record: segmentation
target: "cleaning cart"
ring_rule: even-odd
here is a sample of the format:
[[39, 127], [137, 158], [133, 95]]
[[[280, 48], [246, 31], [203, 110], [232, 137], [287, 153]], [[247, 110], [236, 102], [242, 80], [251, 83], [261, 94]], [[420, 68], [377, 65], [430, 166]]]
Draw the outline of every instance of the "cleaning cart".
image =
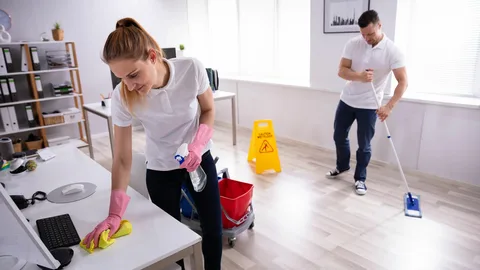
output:
[[[228, 172], [228, 168], [225, 168], [218, 172], [220, 196], [220, 200], [222, 212], [223, 235], [227, 237], [229, 246], [234, 247], [237, 236], [248, 229], [253, 229], [255, 217], [252, 204], [253, 190], [254, 185], [247, 183], [238, 181], [231, 179]], [[183, 185], [181, 193], [181, 222], [200, 234], [201, 230], [198, 213], [194, 204], [193, 199], [185, 185]], [[219, 160], [216, 157], [215, 163]]]

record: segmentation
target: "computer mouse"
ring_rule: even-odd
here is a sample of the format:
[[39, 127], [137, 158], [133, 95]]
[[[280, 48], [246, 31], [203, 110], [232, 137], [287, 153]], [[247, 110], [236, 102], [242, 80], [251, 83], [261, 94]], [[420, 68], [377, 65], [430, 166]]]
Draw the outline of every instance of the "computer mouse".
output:
[[71, 184], [62, 189], [62, 194], [65, 195], [75, 194], [76, 193], [83, 192], [84, 189], [84, 185], [82, 184]]
[[[72, 259], [74, 255], [74, 253], [73, 249], [66, 247], [60, 247], [62, 248], [57, 248], [50, 250], [51, 253], [54, 258], [60, 263], [60, 267], [56, 269], [61, 269], [70, 264]], [[52, 269], [44, 267], [42, 266], [38, 265], [41, 269], [46, 270], [50, 270]]]

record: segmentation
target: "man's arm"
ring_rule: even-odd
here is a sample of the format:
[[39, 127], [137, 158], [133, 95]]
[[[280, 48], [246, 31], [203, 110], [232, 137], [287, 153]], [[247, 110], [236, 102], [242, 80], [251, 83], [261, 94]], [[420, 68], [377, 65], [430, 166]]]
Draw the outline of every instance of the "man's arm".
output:
[[408, 86], [408, 81], [406, 69], [405, 67], [401, 67], [393, 70], [393, 73], [398, 83], [395, 89], [393, 97], [390, 100], [386, 105], [387, 106], [391, 109], [393, 109], [393, 108], [401, 98], [406, 90]]
[[352, 61], [353, 60], [342, 57], [339, 66], [338, 76], [346, 80], [351, 81], [356, 81], [369, 82], [373, 80], [373, 70], [364, 71], [360, 72], [356, 72], [351, 69]]

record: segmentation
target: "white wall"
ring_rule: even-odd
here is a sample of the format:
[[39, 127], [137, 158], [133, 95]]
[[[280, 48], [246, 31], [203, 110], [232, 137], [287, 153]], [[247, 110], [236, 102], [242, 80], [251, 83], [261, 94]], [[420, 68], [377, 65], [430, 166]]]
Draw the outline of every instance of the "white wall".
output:
[[[323, 1], [311, 0], [311, 88], [281, 86], [269, 84], [221, 80], [221, 90], [238, 93], [238, 119], [241, 127], [251, 128], [254, 119], [273, 118], [276, 136], [285, 137], [334, 150], [333, 133], [334, 114], [339, 98], [339, 93], [344, 83], [337, 75], [337, 67], [345, 42], [356, 34], [323, 34]], [[406, 168], [415, 169], [443, 177], [480, 185], [480, 165], [480, 110], [421, 103], [404, 100], [398, 103], [388, 120], [389, 128], [402, 164]], [[395, 34], [396, 1], [371, 0], [371, 8], [379, 12], [386, 35], [393, 39]], [[395, 160], [382, 123], [378, 122], [375, 137], [372, 143], [373, 159], [396, 164]], [[222, 103], [217, 104], [217, 120], [225, 122], [231, 122], [229, 103]], [[354, 124], [350, 133], [352, 152], [356, 151], [357, 144], [356, 135], [356, 124]], [[456, 136], [453, 132], [462, 132], [463, 136]]]
[[[12, 16], [13, 26], [9, 31], [13, 40], [38, 40], [41, 33], [46, 31], [51, 39], [51, 28], [56, 21], [60, 22], [65, 32], [65, 40], [75, 41], [85, 103], [99, 102], [100, 93], [107, 93], [112, 90], [109, 68], [100, 58], [104, 43], [109, 33], [114, 30], [116, 21], [123, 17], [133, 17], [155, 38], [161, 47], [176, 47], [181, 43], [187, 43], [188, 31], [186, 1], [174, 0], [139, 0], [135, 1], [95, 0], [84, 0], [80, 1], [66, 0], [32, 1], [22, 0], [1, 0], [0, 8], [8, 12]], [[106, 121], [95, 116], [90, 116], [92, 134], [107, 132]], [[61, 102], [45, 103], [45, 107], [53, 109], [57, 106], [63, 106]], [[67, 132], [65, 128], [48, 129], [49, 133]]]

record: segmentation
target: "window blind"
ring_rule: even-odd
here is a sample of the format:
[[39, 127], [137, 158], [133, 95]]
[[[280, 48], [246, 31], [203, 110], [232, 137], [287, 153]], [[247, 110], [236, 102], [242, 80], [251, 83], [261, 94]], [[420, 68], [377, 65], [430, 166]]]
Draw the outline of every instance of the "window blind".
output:
[[291, 80], [300, 80], [308, 82], [310, 73], [310, 0], [206, 0], [202, 1], [194, 0], [188, 0], [188, 16], [192, 51], [191, 56], [197, 57], [211, 67], [219, 70], [222, 75], [234, 75], [258, 78], [277, 78]]
[[420, 93], [425, 93], [462, 96], [480, 96], [480, 18], [480, 0], [441, 1], [435, 0], [403, 0], [398, 2], [395, 42], [405, 54], [409, 79], [409, 91], [414, 91]]

